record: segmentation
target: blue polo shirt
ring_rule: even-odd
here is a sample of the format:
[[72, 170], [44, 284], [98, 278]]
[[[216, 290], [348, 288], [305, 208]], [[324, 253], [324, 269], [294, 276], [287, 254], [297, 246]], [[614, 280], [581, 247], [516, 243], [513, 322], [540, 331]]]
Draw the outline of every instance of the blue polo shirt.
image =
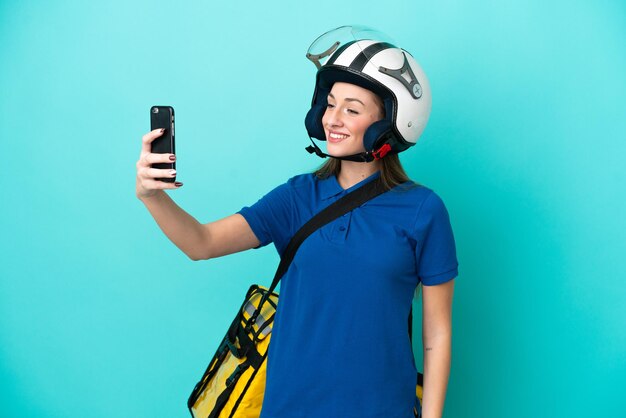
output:
[[[266, 385], [261, 418], [413, 418], [417, 372], [408, 333], [408, 318], [415, 290], [420, 280], [425, 285], [436, 285], [456, 278], [458, 271], [455, 244], [448, 213], [441, 199], [429, 188], [406, 181], [316, 231], [302, 243], [289, 269], [280, 281], [280, 296], [268, 352]], [[345, 191], [334, 176], [321, 180], [311, 173], [294, 176], [268, 193], [254, 204], [239, 211], [263, 246], [273, 242], [280, 256], [295, 232], [315, 214], [347, 193], [379, 177], [379, 171]]]

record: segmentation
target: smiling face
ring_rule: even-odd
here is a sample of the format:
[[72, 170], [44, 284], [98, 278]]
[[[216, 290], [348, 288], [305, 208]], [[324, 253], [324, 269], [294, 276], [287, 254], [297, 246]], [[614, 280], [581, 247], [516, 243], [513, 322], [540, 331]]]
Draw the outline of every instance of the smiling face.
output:
[[328, 105], [322, 118], [322, 122], [327, 140], [327, 154], [338, 157], [350, 155], [366, 151], [363, 145], [363, 136], [368, 127], [374, 122], [382, 119], [382, 102], [377, 95], [366, 89], [352, 84], [341, 82], [335, 82], [327, 98]]

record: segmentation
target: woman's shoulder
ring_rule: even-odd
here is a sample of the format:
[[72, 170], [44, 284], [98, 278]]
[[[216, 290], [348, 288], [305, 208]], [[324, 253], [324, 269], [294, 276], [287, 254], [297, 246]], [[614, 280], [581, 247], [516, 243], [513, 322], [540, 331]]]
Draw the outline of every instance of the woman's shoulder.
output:
[[309, 185], [313, 184], [318, 181], [318, 180], [314, 173], [300, 173], [302, 174], [297, 174], [289, 178], [286, 183], [292, 186], [292, 187], [296, 187], [304, 185]]
[[290, 190], [296, 188], [300, 188], [304, 186], [309, 186], [315, 183], [315, 176], [310, 173], [305, 173], [299, 174], [294, 175], [281, 183], [275, 186], [275, 189]]
[[279, 191], [283, 194], [296, 195], [296, 196], [303, 195], [309, 195], [320, 187], [319, 180], [314, 173], [303, 173], [294, 175], [282, 183], [276, 186], [275, 190]]
[[446, 211], [444, 200], [438, 192], [432, 187], [409, 180], [394, 187], [389, 194], [391, 198], [396, 202], [411, 206], [413, 210], [427, 216], [437, 212]]
[[440, 216], [448, 216], [448, 211], [444, 202], [444, 200], [439, 193], [432, 188], [424, 186], [422, 185], [418, 200], [418, 219], [429, 220], [442, 217]]
[[427, 198], [430, 194], [435, 192], [431, 188], [423, 184], [414, 181], [409, 179], [409, 180], [399, 184], [395, 186], [389, 191], [391, 195], [411, 201], [416, 202], [420, 202]]

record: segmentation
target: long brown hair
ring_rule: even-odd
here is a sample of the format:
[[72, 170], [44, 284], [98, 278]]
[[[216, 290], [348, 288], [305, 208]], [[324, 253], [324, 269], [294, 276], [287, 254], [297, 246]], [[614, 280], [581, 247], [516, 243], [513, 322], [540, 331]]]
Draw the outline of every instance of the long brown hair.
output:
[[[411, 180], [409, 178], [401, 164], [398, 154], [389, 154], [380, 160], [381, 162], [380, 176], [383, 184], [386, 190], [390, 190], [396, 186]], [[320, 179], [325, 179], [333, 175], [338, 176], [341, 169], [341, 160], [334, 158], [330, 158], [314, 171], [314, 174]], [[419, 183], [413, 182], [414, 184], [405, 185], [409, 188], [419, 186]]]

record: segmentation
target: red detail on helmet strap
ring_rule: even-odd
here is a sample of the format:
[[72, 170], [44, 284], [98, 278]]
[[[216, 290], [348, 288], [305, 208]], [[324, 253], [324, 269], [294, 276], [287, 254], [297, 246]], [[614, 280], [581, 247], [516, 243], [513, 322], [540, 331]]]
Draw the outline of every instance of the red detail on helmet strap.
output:
[[373, 155], [375, 160], [377, 160], [382, 159], [390, 150], [391, 152], [391, 145], [387, 143], [384, 144], [384, 145], [380, 147], [377, 151], [373, 151], [372, 154]]

